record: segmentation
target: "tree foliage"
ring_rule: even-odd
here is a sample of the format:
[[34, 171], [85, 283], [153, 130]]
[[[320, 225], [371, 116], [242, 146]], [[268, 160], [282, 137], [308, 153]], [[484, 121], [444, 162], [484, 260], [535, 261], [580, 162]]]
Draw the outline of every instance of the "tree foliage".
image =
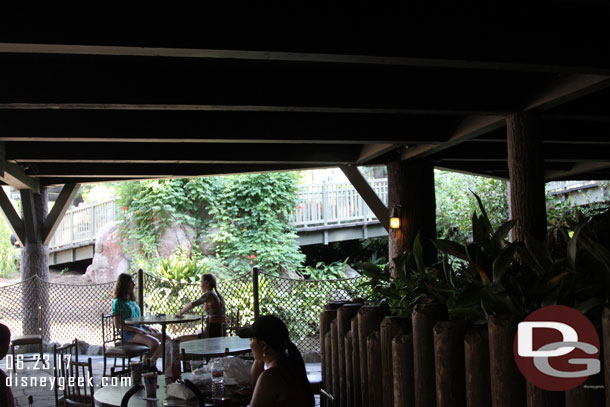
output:
[[[254, 265], [259, 265], [268, 272], [277, 273], [283, 269], [294, 270], [300, 267], [304, 259], [296, 240], [296, 232], [289, 222], [289, 213], [296, 205], [296, 175], [286, 173], [273, 173], [219, 177], [164, 180], [125, 183], [120, 188], [121, 204], [125, 221], [120, 233], [129, 241], [138, 243], [125, 248], [133, 258], [132, 266], [139, 267], [146, 262], [151, 270], [159, 266], [157, 247], [162, 231], [171, 225], [187, 225], [196, 231], [194, 250], [187, 256], [201, 259], [202, 255], [197, 248], [200, 241], [211, 240], [216, 244], [216, 261], [206, 259], [211, 269], [215, 266], [237, 272], [248, 270]], [[222, 275], [222, 270], [211, 270]]]
[[471, 215], [480, 209], [473, 193], [480, 197], [488, 211], [489, 217], [492, 227], [496, 228], [500, 226], [504, 220], [509, 218], [507, 187], [506, 181], [478, 176], [474, 176], [451, 172], [435, 170], [436, 210], [437, 236], [442, 239], [450, 238], [458, 241], [465, 242], [472, 239], [471, 232]]

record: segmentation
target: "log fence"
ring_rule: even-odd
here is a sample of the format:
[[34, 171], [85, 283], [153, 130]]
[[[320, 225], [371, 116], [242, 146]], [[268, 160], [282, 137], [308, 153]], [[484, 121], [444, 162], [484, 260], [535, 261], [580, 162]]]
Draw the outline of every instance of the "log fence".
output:
[[320, 317], [321, 325], [320, 336], [325, 339], [322, 365], [324, 376], [322, 406], [403, 407], [447, 406], [486, 407], [552, 407], [578, 407], [610, 406], [609, 384], [610, 368], [610, 310], [605, 308], [600, 326], [600, 335], [602, 372], [591, 377], [577, 388], [563, 392], [544, 391], [528, 384], [519, 371], [514, 360], [513, 344], [519, 318], [512, 316], [490, 316], [487, 326], [472, 326], [460, 321], [450, 321], [445, 308], [435, 304], [417, 305], [411, 318], [391, 316], [387, 307], [345, 303], [341, 304], [328, 304]]

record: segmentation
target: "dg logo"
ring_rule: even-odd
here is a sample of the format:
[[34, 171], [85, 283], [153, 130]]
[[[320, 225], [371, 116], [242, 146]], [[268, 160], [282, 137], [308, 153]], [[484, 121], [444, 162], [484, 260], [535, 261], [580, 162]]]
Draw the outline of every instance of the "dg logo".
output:
[[547, 306], [532, 313], [522, 322], [518, 326], [518, 331], [515, 337], [513, 351], [518, 368], [526, 379], [539, 388], [554, 391], [562, 391], [574, 388], [582, 384], [589, 376], [599, 373], [601, 368], [599, 357], [600, 342], [597, 333], [593, 325], [587, 317], [575, 309], [565, 306]]

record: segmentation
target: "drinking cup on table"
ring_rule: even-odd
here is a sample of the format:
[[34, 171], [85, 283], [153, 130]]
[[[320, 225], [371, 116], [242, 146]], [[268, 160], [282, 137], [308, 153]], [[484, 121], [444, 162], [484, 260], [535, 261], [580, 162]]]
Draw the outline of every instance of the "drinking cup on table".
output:
[[157, 386], [157, 373], [153, 372], [152, 372], [141, 374], [144, 381], [144, 384], [147, 398], [156, 398]]
[[142, 380], [143, 367], [143, 363], [141, 362], [130, 362], [132, 385], [139, 384], [140, 384]]
[[191, 360], [190, 363], [191, 368], [191, 372], [193, 372], [203, 366], [204, 362], [203, 360]]

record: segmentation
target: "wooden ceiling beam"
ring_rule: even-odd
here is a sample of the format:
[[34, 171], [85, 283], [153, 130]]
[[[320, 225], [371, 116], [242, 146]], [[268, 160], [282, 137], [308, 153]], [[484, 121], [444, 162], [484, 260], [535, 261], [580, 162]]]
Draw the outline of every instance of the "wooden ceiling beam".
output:
[[368, 55], [292, 52], [209, 49], [142, 47], [90, 45], [61, 44], [12, 43], [0, 43], [0, 53], [49, 54], [127, 57], [147, 57], [209, 59], [274, 62], [292, 62], [334, 64], [378, 65], [417, 67], [509, 71], [563, 73], [600, 73], [605, 72], [610, 74], [610, 70], [597, 67], [556, 65], [498, 61], [481, 59], [439, 58], [425, 58], [401, 56]]
[[122, 144], [120, 148], [108, 143], [87, 143], [71, 144], [70, 150], [60, 143], [37, 143], [37, 148], [33, 149], [29, 143], [6, 142], [6, 160], [21, 163], [103, 163], [114, 164], [135, 162], [144, 163], [191, 164], [228, 164], [232, 163], [253, 164], [293, 164], [297, 163], [317, 165], [339, 165], [356, 162], [360, 151], [359, 145], [332, 145], [321, 147], [315, 145], [301, 144], [280, 145], [244, 144], [209, 144], [183, 143], [143, 145], [136, 143]]
[[567, 77], [558, 79], [555, 83], [549, 85], [548, 88], [532, 98], [523, 110], [527, 111], [531, 110], [544, 111], [602, 89], [610, 86], [610, 76], [606, 75], [579, 74], [575, 74]]
[[40, 193], [40, 186], [38, 181], [29, 177], [23, 167], [17, 164], [6, 161], [6, 143], [0, 141], [0, 181], [18, 190], [29, 189], [36, 193]]

